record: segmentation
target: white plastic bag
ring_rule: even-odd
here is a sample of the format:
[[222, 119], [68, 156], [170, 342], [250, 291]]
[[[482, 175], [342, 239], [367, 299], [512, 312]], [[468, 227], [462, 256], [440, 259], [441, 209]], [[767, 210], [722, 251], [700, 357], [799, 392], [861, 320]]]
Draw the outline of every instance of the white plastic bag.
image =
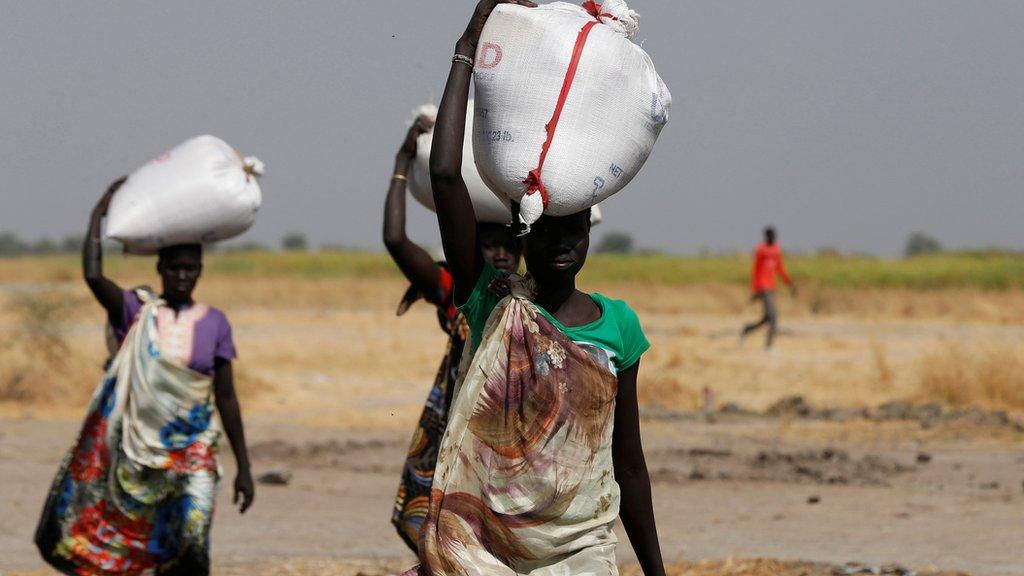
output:
[[190, 243], [204, 243], [228, 239], [243, 233], [251, 226], [261, 205], [261, 191], [256, 178], [263, 173], [263, 164], [254, 157], [243, 158], [230, 145], [213, 136], [205, 135], [190, 139], [146, 164], [134, 172], [114, 195], [107, 215], [106, 232], [108, 237], [124, 243], [126, 251], [133, 253], [151, 253], [165, 246]]
[[[485, 185], [478, 172], [474, 160], [472, 134], [473, 125], [472, 114], [467, 114], [462, 172], [474, 209], [477, 221], [481, 222], [507, 224], [511, 224], [511, 212], [508, 200], [503, 201]], [[409, 175], [409, 191], [417, 201], [430, 210], [436, 212], [433, 197], [429, 171], [429, 162], [433, 136], [433, 131], [421, 135], [417, 141], [417, 154]], [[433, 106], [423, 106], [417, 113], [436, 120], [437, 108]], [[470, 100], [469, 110], [473, 110], [473, 104]]]
[[475, 62], [474, 150], [478, 170], [489, 187], [502, 197], [520, 202], [520, 218], [528, 227], [544, 213], [561, 216], [587, 209], [622, 189], [642, 168], [668, 118], [672, 98], [645, 51], [631, 41], [638, 29], [638, 16], [621, 0], [609, 0], [600, 5], [588, 1], [583, 7], [561, 2], [530, 8], [507, 4], [499, 5], [489, 18], [479, 42]]

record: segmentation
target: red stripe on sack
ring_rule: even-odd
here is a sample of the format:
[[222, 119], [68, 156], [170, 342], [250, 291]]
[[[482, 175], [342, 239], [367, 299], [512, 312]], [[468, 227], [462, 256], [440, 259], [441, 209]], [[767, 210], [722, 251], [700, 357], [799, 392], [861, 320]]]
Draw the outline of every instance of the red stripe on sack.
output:
[[542, 180], [542, 170], [554, 136], [562, 112], [578, 69], [584, 48], [590, 32], [599, 22], [595, 21], [586, 23], [580, 31], [574, 47], [573, 53], [559, 96], [553, 115], [545, 127], [547, 135], [546, 140], [543, 144], [538, 166], [530, 172], [524, 183], [528, 185], [527, 196], [539, 191], [545, 209], [549, 202], [548, 191]]

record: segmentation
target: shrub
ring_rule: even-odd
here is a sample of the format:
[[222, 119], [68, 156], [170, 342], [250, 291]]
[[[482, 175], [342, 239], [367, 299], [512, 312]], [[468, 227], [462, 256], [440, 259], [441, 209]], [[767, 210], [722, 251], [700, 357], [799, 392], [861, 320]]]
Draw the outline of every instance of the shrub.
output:
[[1024, 409], [1024, 353], [1020, 346], [970, 347], [960, 344], [947, 344], [922, 357], [919, 372], [920, 391], [930, 399], [936, 399], [955, 406], [977, 405], [1014, 409]]
[[921, 232], [914, 232], [908, 239], [904, 252], [906, 257], [912, 257], [942, 252], [942, 244], [935, 239]]
[[595, 248], [595, 252], [602, 253], [627, 254], [633, 252], [634, 246], [634, 242], [632, 236], [626, 233], [613, 231], [604, 235], [602, 239]]
[[299, 233], [290, 233], [283, 237], [282, 242], [282, 248], [287, 251], [307, 251], [309, 245], [307, 237], [303, 234]]

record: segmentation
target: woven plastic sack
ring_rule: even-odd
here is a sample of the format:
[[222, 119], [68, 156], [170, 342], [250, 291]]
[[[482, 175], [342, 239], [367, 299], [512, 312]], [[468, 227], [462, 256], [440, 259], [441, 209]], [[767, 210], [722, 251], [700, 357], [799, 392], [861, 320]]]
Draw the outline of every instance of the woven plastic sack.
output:
[[[503, 201], [485, 185], [478, 172], [474, 160], [472, 137], [473, 122], [471, 113], [467, 115], [462, 173], [472, 201], [477, 221], [491, 223], [510, 224], [512, 219], [508, 199]], [[433, 197], [429, 171], [429, 162], [433, 136], [433, 131], [422, 134], [417, 141], [417, 156], [409, 173], [409, 189], [414, 198], [429, 210], [436, 212]], [[436, 120], [437, 108], [433, 106], [423, 106], [417, 113]], [[473, 109], [473, 104], [470, 100], [469, 109]]]
[[490, 16], [479, 41], [474, 73], [475, 101], [473, 142], [477, 166], [485, 183], [500, 196], [520, 203], [520, 220], [528, 226], [545, 213], [561, 217], [586, 209], [618, 192], [634, 178], [645, 163], [668, 117], [672, 97], [643, 49], [631, 41], [638, 31], [638, 16], [621, 0], [610, 0], [600, 5], [588, 1], [582, 6], [561, 2], [530, 8], [507, 4], [499, 5]]
[[144, 165], [133, 173], [113, 197], [106, 219], [106, 236], [124, 243], [126, 252], [142, 254], [152, 253], [165, 246], [192, 243], [205, 243], [229, 239], [241, 234], [251, 226], [261, 205], [261, 191], [256, 178], [263, 173], [263, 164], [254, 157], [243, 157], [227, 143], [213, 136], [205, 135], [188, 140]]

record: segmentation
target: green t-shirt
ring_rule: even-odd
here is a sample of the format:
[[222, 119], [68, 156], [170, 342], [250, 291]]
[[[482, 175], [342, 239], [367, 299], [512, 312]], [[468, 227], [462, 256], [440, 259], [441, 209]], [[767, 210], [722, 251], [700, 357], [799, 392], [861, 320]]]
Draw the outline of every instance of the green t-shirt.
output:
[[[537, 307], [553, 325], [582, 347], [598, 361], [615, 373], [631, 368], [650, 347], [636, 314], [625, 301], [610, 299], [600, 294], [595, 293], [590, 295], [601, 311], [601, 318], [582, 326], [566, 327], [540, 306]], [[499, 296], [488, 290], [489, 284], [501, 275], [491, 264], [487, 262], [469, 299], [459, 308], [466, 319], [470, 329], [473, 349], [479, 346], [488, 318], [500, 300]]]

